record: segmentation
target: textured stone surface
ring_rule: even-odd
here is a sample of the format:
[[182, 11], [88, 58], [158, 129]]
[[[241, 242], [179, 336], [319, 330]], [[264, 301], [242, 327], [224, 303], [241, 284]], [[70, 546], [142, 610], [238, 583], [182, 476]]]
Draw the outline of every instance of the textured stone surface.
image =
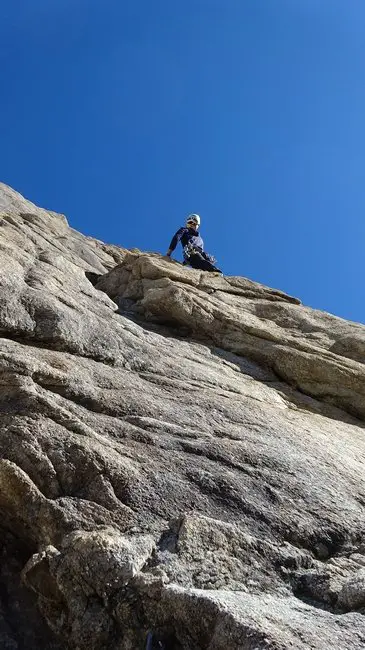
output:
[[6, 648], [63, 648], [132, 650], [145, 647], [151, 633], [168, 649], [326, 649], [334, 643], [343, 650], [359, 650], [365, 646], [364, 570], [365, 566], [364, 513], [365, 509], [364, 460], [365, 327], [303, 306], [296, 299], [243, 278], [226, 278], [194, 271], [157, 255], [132, 252], [86, 237], [70, 229], [64, 217], [35, 207], [6, 186], [0, 185], [0, 499], [2, 550], [0, 569], [0, 646]]
[[243, 355], [271, 367], [278, 376], [304, 392], [340, 406], [359, 417], [365, 419], [365, 377], [364, 370], [365, 348], [365, 334], [364, 327], [313, 309], [297, 306], [299, 301], [280, 292], [258, 285], [244, 278], [234, 277], [225, 278], [214, 274], [200, 273], [159, 258], [141, 254], [128, 254], [122, 263], [99, 280], [96, 287], [106, 291], [122, 308], [126, 299], [132, 299], [136, 302], [129, 307], [142, 314], [146, 318], [168, 323], [172, 321], [189, 328], [193, 336], [199, 336], [226, 350]]

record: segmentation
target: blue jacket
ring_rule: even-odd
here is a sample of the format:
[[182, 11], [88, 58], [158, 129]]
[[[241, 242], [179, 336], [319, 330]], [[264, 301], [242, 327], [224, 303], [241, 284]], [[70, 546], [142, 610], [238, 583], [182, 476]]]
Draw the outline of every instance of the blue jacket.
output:
[[185, 227], [181, 227], [175, 234], [171, 241], [169, 249], [172, 251], [174, 251], [179, 241], [181, 241], [183, 248], [189, 243], [195, 248], [201, 251], [205, 250], [204, 249], [204, 243], [198, 231]]

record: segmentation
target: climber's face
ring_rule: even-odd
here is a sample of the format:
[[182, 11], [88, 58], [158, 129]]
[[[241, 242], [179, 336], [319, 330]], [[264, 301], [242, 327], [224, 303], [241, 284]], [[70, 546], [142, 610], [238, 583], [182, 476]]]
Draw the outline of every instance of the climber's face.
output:
[[195, 230], [198, 229], [198, 225], [196, 221], [192, 220], [188, 220], [187, 223], [187, 227]]

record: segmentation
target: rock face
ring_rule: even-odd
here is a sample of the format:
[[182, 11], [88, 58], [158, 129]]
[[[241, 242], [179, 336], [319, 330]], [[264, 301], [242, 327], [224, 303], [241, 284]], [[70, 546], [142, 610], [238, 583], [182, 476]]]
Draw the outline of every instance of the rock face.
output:
[[130, 252], [72, 231], [64, 217], [38, 208], [7, 187], [0, 184], [0, 497], [2, 551], [0, 569], [0, 648], [75, 649], [256, 650], [326, 650], [334, 644], [342, 650], [365, 648], [365, 474], [365, 327], [302, 306], [298, 300], [243, 278], [224, 277], [188, 269], [159, 255]]

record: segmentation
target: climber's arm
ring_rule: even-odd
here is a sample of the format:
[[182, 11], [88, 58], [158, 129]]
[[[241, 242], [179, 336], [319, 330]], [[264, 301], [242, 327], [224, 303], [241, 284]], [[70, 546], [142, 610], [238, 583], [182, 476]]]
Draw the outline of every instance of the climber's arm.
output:
[[185, 230], [184, 226], [177, 231], [172, 239], [168, 250], [166, 254], [168, 256], [172, 255], [171, 254], [175, 249], [183, 234]]

